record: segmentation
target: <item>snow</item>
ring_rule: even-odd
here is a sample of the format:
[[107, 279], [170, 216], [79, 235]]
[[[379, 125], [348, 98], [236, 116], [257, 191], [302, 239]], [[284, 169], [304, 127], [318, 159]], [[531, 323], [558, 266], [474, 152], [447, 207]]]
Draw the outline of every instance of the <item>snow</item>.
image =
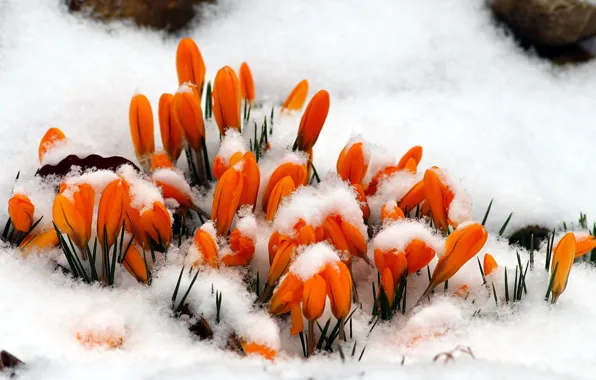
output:
[[[486, 225], [491, 235], [478, 257], [490, 251], [500, 267], [490, 278], [502, 300], [504, 294], [503, 266], [507, 266], [511, 291], [517, 255], [495, 234], [511, 211], [513, 216], [504, 236], [523, 226], [536, 223], [549, 229], [577, 219], [579, 211], [595, 216], [591, 154], [596, 133], [592, 125], [596, 102], [595, 61], [581, 66], [557, 67], [520, 50], [504, 32], [495, 27], [484, 1], [422, 0], [416, 2], [384, 0], [365, 4], [357, 0], [331, 1], [221, 0], [205, 10], [206, 19], [187, 33], [196, 40], [206, 61], [208, 80], [224, 65], [250, 64], [260, 102], [279, 105], [298, 81], [308, 77], [311, 97], [319, 88], [330, 91], [331, 109], [314, 151], [314, 164], [322, 177], [334, 173], [337, 157], [353, 133], [362, 135], [371, 144], [371, 161], [365, 183], [383, 166], [394, 164], [412, 145], [422, 145], [425, 151], [418, 172], [435, 165], [445, 168], [470, 196], [474, 220], [481, 220], [491, 198], [495, 199]], [[596, 368], [596, 352], [591, 338], [594, 334], [596, 275], [589, 263], [579, 263], [573, 268], [567, 289], [555, 307], [542, 302], [549, 277], [544, 270], [544, 246], [536, 256], [536, 268], [527, 279], [528, 295], [519, 304], [496, 307], [482, 283], [474, 257], [449, 282], [450, 291], [467, 284], [475, 305], [437, 289], [430, 304], [413, 307], [428, 282], [425, 271], [408, 279], [408, 314], [378, 325], [370, 334], [371, 281], [377, 273], [357, 264], [354, 269], [365, 311], [354, 313], [354, 335], [359, 348], [367, 346], [361, 361], [322, 356], [300, 361], [300, 342], [289, 338], [284, 321], [280, 321], [282, 358], [271, 363], [222, 351], [216, 342], [199, 342], [190, 334], [184, 322], [171, 319], [169, 300], [180, 268], [171, 263], [155, 270], [157, 277], [150, 288], [135, 283], [111, 289], [77, 283], [54, 271], [49, 259], [59, 252], [22, 259], [19, 252], [3, 247], [0, 256], [0, 289], [4, 290], [0, 306], [2, 347], [29, 364], [21, 378], [65, 379], [196, 378], [198, 371], [206, 378], [371, 379], [379, 377], [457, 379], [591, 379]], [[178, 39], [117, 23], [105, 26], [68, 14], [57, 2], [6, 0], [0, 3], [0, 129], [5, 137], [0, 147], [0, 204], [10, 198], [16, 172], [40, 215], [51, 215], [51, 186], [28, 183], [39, 166], [36, 147], [49, 126], [59, 127], [69, 139], [65, 149], [54, 148], [44, 157], [44, 163], [56, 163], [68, 153], [118, 155], [135, 160], [127, 119], [130, 94], [136, 90], [148, 96], [156, 113], [160, 94], [178, 89], [174, 59]], [[223, 329], [233, 328], [253, 339], [276, 345], [276, 325], [263, 313], [235, 319], [250, 301], [232, 275], [221, 278], [207, 273], [190, 297], [208, 314], [214, 311], [209, 279], [224, 293]], [[124, 346], [120, 350], [86, 349], [76, 339], [76, 326], [87, 326], [91, 323], [127, 329]], [[276, 118], [271, 151], [263, 157], [262, 176], [267, 178], [295, 137], [301, 113]], [[257, 252], [252, 264], [264, 279], [269, 265], [266, 250], [270, 229], [258, 223]], [[457, 353], [454, 363], [431, 363], [434, 356], [460, 345], [471, 346], [476, 360]], [[219, 137], [214, 123], [206, 123], [209, 156], [215, 157]], [[159, 198], [159, 191], [150, 185], [137, 193], [145, 203]], [[332, 203], [357, 215], [353, 203], [343, 201], [344, 192]], [[519, 251], [524, 264], [530, 255], [523, 249]]]
[[444, 254], [444, 243], [439, 234], [430, 229], [428, 225], [420, 221], [410, 220], [400, 220], [395, 222], [385, 225], [381, 231], [377, 234], [372, 242], [372, 248], [377, 249], [386, 250], [395, 249], [399, 251], [404, 251], [410, 242], [416, 238], [424, 242], [435, 251], [436, 255], [440, 257]]
[[325, 265], [335, 263], [340, 261], [340, 258], [338, 254], [330, 244], [323, 242], [306, 247], [298, 256], [289, 268], [289, 272], [293, 273], [305, 282], [323, 269]]
[[405, 170], [401, 170], [394, 173], [380, 181], [377, 191], [374, 195], [367, 198], [370, 209], [371, 216], [373, 220], [380, 221], [381, 211], [383, 205], [390, 200], [398, 201], [402, 199], [415, 184], [420, 181], [422, 177], [419, 175], [415, 175]]
[[235, 224], [235, 228], [239, 230], [242, 235], [247, 237], [256, 242], [258, 234], [258, 225], [257, 220], [252, 212], [250, 206], [244, 206], [238, 213], [238, 218]]
[[137, 173], [131, 165], [123, 165], [118, 169], [117, 174], [121, 176], [130, 186], [131, 206], [137, 209], [141, 213], [152, 208], [155, 202], [159, 202], [163, 203], [163, 198], [160, 191], [156, 185], [144, 178], [142, 174]]
[[243, 154], [247, 151], [244, 139], [243, 139], [241, 134], [235, 129], [232, 128], [227, 130], [224, 138], [223, 139], [217, 155], [220, 157], [225, 165], [229, 165], [229, 161], [232, 155], [238, 152]]
[[458, 225], [470, 221], [472, 218], [472, 205], [468, 195], [461, 185], [454, 180], [445, 169], [436, 168], [436, 171], [442, 183], [446, 184], [453, 193], [454, 197], [449, 206], [448, 218]]

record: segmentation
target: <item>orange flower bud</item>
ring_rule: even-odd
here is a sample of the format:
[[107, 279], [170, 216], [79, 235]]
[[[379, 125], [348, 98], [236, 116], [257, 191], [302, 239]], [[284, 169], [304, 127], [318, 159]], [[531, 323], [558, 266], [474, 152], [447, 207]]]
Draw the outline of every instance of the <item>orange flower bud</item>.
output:
[[247, 342], [241, 339], [241, 345], [242, 349], [246, 355], [259, 355], [264, 358], [268, 360], [273, 360], [277, 356], [277, 352], [271, 348], [264, 345], [259, 344], [252, 342]]
[[146, 96], [141, 94], [137, 94], [132, 97], [129, 110], [129, 122], [131, 135], [136, 155], [140, 163], [143, 165], [145, 164], [149, 155], [154, 152], [154, 124], [152, 111], [150, 103]]
[[126, 270], [139, 282], [147, 284], [149, 276], [149, 272], [147, 266], [149, 262], [145, 256], [139, 252], [135, 246], [131, 244], [126, 253], [123, 261], [123, 265]]
[[230, 235], [230, 244], [233, 254], [234, 255], [227, 255], [222, 258], [222, 263], [227, 266], [237, 266], [248, 265], [254, 256], [255, 250], [255, 242], [251, 238], [244, 235], [237, 229], [234, 229]]
[[190, 38], [184, 38], [179, 43], [176, 55], [176, 65], [179, 83], [179, 85], [189, 82], [197, 86], [200, 91], [199, 94], [202, 94], [206, 69], [205, 64], [200, 51], [195, 42]]
[[296, 111], [301, 110], [306, 100], [308, 92], [308, 80], [304, 79], [296, 85], [284, 102], [282, 106], [282, 111]]
[[67, 234], [74, 243], [82, 250], [84, 250], [90, 238], [95, 194], [93, 187], [87, 184], [76, 185], [72, 198], [67, 197], [64, 193], [57, 194], [53, 204], [53, 219], [60, 231]]
[[349, 315], [351, 305], [352, 291], [352, 279], [348, 268], [343, 262], [339, 262], [334, 265], [326, 265], [324, 270], [322, 271], [322, 275], [328, 286], [328, 295], [330, 300], [330, 304], [333, 315], [338, 319], [345, 318]]
[[212, 167], [213, 172], [216, 179], [219, 179], [228, 168], [238, 163], [243, 157], [242, 152], [235, 152], [229, 159], [227, 163], [222, 159], [219, 155], [215, 157]]
[[447, 231], [448, 225], [448, 207], [454, 197], [453, 192], [444, 184], [442, 182], [436, 170], [433, 170], [437, 167], [433, 167], [425, 172], [424, 179], [424, 190], [426, 199], [430, 206], [434, 223], [436, 227], [444, 232]]
[[230, 167], [221, 177], [217, 184], [214, 195], [211, 219], [215, 221], [218, 235], [225, 236], [229, 230], [231, 224], [238, 207], [243, 188], [243, 179], [242, 172], [235, 167]]
[[175, 163], [181, 154], [183, 142], [183, 132], [182, 127], [178, 122], [175, 116], [174, 105], [174, 95], [165, 93], [160, 97], [159, 104], [159, 118], [161, 137], [163, 146], [173, 163]]
[[241, 127], [240, 108], [241, 110], [241, 99], [239, 81], [233, 68], [226, 66], [219, 70], [215, 77], [213, 91], [213, 114], [216, 120], [221, 136], [225, 135], [225, 131], [229, 128], [233, 128], [240, 131]]
[[393, 200], [392, 202], [388, 202], [383, 205], [381, 209], [381, 219], [383, 224], [387, 223], [390, 221], [394, 221], [405, 218], [403, 211], [397, 205]]
[[289, 240], [290, 239], [281, 241], [280, 245], [276, 252], [274, 257], [268, 274], [267, 281], [272, 287], [279, 279], [288, 269], [291, 263], [293, 255], [296, 249], [297, 245], [293, 241]]
[[[407, 152], [402, 157], [398, 163], [397, 168], [400, 170], [405, 169], [409, 167], [410, 170], [413, 169], [415, 174], [417, 166], [421, 160], [423, 152], [423, 148], [420, 146], [414, 146]], [[414, 164], [411, 163], [413, 159]]]
[[250, 69], [247, 63], [243, 62], [241, 65], [239, 73], [241, 94], [242, 98], [247, 100], [251, 103], [255, 100], [255, 93], [253, 77]]
[[305, 318], [310, 321], [313, 321], [317, 319], [322, 315], [325, 306], [327, 285], [324, 279], [320, 275], [316, 274], [304, 282], [303, 293], [302, 311]]
[[38, 155], [40, 163], [42, 162], [44, 156], [47, 152], [49, 150], [59, 141], [63, 140], [66, 138], [64, 134], [60, 129], [56, 128], [49, 128], [41, 139], [38, 150]]
[[201, 141], [205, 136], [205, 129], [203, 115], [199, 99], [190, 91], [184, 89], [178, 91], [174, 96], [173, 106], [174, 116], [177, 123], [181, 126], [185, 138], [191, 147], [196, 151], [201, 149]]
[[22, 194], [15, 194], [8, 200], [8, 211], [11, 222], [15, 230], [23, 232], [29, 231], [34, 221], [33, 219], [35, 210], [35, 207], [28, 197]]
[[381, 274], [381, 284], [388, 298], [390, 306], [393, 305], [395, 291], [397, 288], [402, 277], [406, 274], [406, 270], [408, 265], [407, 259], [405, 254], [394, 249], [383, 251], [379, 249], [375, 249], [374, 254], [374, 260], [378, 270]]
[[357, 143], [344, 147], [340, 154], [337, 164], [337, 171], [343, 181], [347, 181], [351, 184], [361, 184], [364, 177], [367, 171], [370, 158], [365, 154], [363, 142], [357, 142]]
[[596, 238], [590, 234], [586, 236], [576, 237], [576, 247], [575, 258], [581, 257], [586, 254], [592, 250], [596, 248]]
[[173, 168], [173, 164], [172, 163], [166, 154], [162, 152], [157, 152], [152, 155], [151, 162], [152, 170], [154, 171], [163, 168]]
[[390, 307], [392, 306], [395, 299], [395, 289], [398, 285], [394, 282], [393, 275], [390, 269], [387, 266], [381, 273], [381, 285], [386, 296]]
[[296, 187], [291, 177], [290, 176], [286, 176], [279, 181], [275, 186], [271, 194], [267, 207], [266, 220], [271, 222], [274, 218], [278, 208], [282, 201], [294, 191]]
[[554, 278], [552, 288], [552, 303], [556, 303], [559, 297], [565, 291], [568, 281], [570, 272], [572, 268], [575, 256], [576, 248], [576, 240], [574, 235], [572, 232], [568, 232], [561, 240], [556, 247], [552, 257], [551, 268], [551, 274], [553, 274], [556, 267], [556, 272]]
[[370, 208], [368, 204], [366, 196], [362, 187], [363, 186], [359, 184], [355, 184], [351, 186], [353, 187], [357, 194], [357, 199], [360, 205], [361, 210], [363, 214], [363, 218], [366, 222], [370, 216]]
[[22, 250], [25, 257], [27, 256], [35, 250], [43, 250], [49, 248], [53, 248], [57, 246], [59, 242], [58, 238], [54, 229], [50, 229], [42, 233], [38, 234], [30, 233], [21, 243], [18, 247]]
[[300, 151], [309, 151], [315, 144], [322, 129], [328, 114], [330, 104], [330, 100], [328, 92], [324, 90], [321, 90], [315, 94], [307, 106], [306, 110], [302, 116], [295, 145]]
[[263, 211], [267, 211], [267, 205], [271, 194], [274, 188], [281, 179], [287, 176], [290, 176], [296, 186], [299, 186], [304, 183], [304, 182], [307, 177], [306, 173], [306, 169], [301, 165], [294, 163], [289, 162], [281, 165], [277, 167], [271, 175], [268, 183], [264, 193], [262, 203]]
[[248, 152], [243, 155], [244, 164], [242, 172], [243, 176], [243, 188], [239, 203], [240, 206], [249, 205], [254, 209], [256, 203], [260, 182], [260, 170], [254, 154], [253, 152]]
[[488, 234], [484, 227], [477, 223], [473, 223], [456, 230], [447, 237], [445, 244], [445, 252], [444, 256], [440, 257], [436, 267], [435, 268], [429, 285], [423, 295], [425, 297], [438, 285], [452, 277], [459, 269], [483, 247], [487, 239]]
[[98, 208], [97, 225], [97, 233], [99, 244], [104, 245], [104, 241], [108, 241], [105, 248], [111, 247], [114, 243], [123, 225], [125, 210], [125, 199], [123, 181], [119, 179], [111, 182], [106, 186], [101, 196]]
[[374, 175], [365, 192], [366, 195], [369, 196], [375, 195], [379, 184], [381, 180], [389, 176], [394, 173], [400, 170], [395, 166], [389, 166], [379, 171]]
[[423, 241], [418, 239], [414, 239], [407, 246], [404, 251], [407, 261], [408, 275], [416, 272], [423, 268], [430, 263], [435, 256], [435, 251], [430, 247]]
[[[218, 267], [218, 256], [219, 248], [217, 243], [209, 233], [201, 229], [197, 229], [194, 239], [194, 243], [199, 250], [202, 256], [201, 259], [202, 262], [214, 268]], [[198, 263], [194, 264], [197, 265]]]
[[421, 180], [414, 185], [402, 198], [398, 203], [398, 206], [408, 214], [416, 208], [425, 198], [424, 182], [425, 181]]
[[154, 202], [151, 210], [146, 210], [140, 214], [140, 224], [143, 230], [150, 236], [152, 240], [166, 248], [168, 247], [172, 239], [171, 218], [169, 212], [161, 202]]
[[486, 253], [484, 257], [484, 263], [483, 268], [484, 266], [484, 276], [488, 276], [496, 270], [498, 266], [495, 260], [491, 254]]

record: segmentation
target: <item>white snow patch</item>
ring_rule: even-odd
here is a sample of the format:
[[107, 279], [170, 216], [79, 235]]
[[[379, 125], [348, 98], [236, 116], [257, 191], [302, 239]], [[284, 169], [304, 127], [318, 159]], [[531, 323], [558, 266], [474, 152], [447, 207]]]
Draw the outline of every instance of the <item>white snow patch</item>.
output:
[[444, 241], [440, 235], [431, 229], [427, 224], [420, 221], [409, 219], [405, 219], [392, 222], [384, 226], [382, 230], [376, 235], [372, 242], [373, 249], [380, 249], [384, 251], [394, 249], [403, 252], [410, 243], [416, 239], [423, 241], [428, 246], [433, 249], [439, 258], [444, 254]]
[[246, 143], [243, 137], [238, 131], [233, 128], [229, 128], [226, 132], [225, 136], [221, 143], [217, 156], [222, 160], [225, 165], [229, 165], [229, 160], [235, 153], [239, 152], [243, 154], [247, 152]]
[[305, 281], [321, 271], [325, 265], [339, 262], [340, 258], [338, 254], [331, 245], [325, 242], [321, 242], [313, 245], [307, 246], [297, 257], [291, 265], [289, 271]]

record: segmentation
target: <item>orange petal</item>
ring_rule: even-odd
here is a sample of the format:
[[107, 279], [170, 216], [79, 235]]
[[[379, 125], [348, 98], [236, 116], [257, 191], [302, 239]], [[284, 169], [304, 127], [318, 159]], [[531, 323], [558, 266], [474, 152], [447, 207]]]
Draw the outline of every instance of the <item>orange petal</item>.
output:
[[388, 202], [382, 206], [381, 211], [381, 220], [383, 224], [387, 223], [390, 221], [394, 221], [405, 218], [404, 214], [400, 207], [399, 208], [395, 202], [392, 203]]
[[230, 244], [231, 248], [234, 253], [233, 255], [227, 255], [222, 258], [222, 263], [227, 266], [239, 266], [248, 265], [254, 256], [255, 250], [255, 242], [250, 238], [242, 234], [238, 229], [234, 229], [230, 235]]
[[368, 185], [365, 194], [369, 196], [376, 194], [377, 189], [380, 182], [385, 178], [400, 170], [395, 166], [388, 166], [381, 170], [376, 173], [373, 177], [370, 183]]
[[315, 274], [304, 283], [303, 294], [302, 311], [305, 318], [310, 321], [316, 320], [322, 315], [325, 306], [327, 285], [323, 277], [318, 274]]
[[175, 116], [174, 105], [174, 96], [171, 94], [165, 93], [160, 97], [159, 104], [159, 116], [160, 130], [163, 147], [169, 156], [172, 162], [176, 163], [181, 154], [183, 141], [183, 131], [181, 126]]
[[246, 62], [243, 62], [240, 67], [239, 76], [240, 83], [241, 93], [242, 98], [247, 100], [251, 103], [255, 100], [255, 93], [253, 77], [250, 68]]
[[351, 224], [343, 221], [341, 223], [341, 229], [347, 241], [350, 253], [352, 256], [356, 256], [363, 259], [368, 262], [368, 258], [366, 257], [367, 247], [366, 240], [361, 231]]
[[269, 360], [273, 360], [277, 356], [277, 352], [270, 347], [252, 342], [246, 342], [242, 339], [241, 344], [242, 349], [246, 355], [259, 355], [264, 358]]
[[559, 297], [565, 290], [568, 282], [570, 272], [574, 261], [576, 249], [576, 240], [574, 235], [572, 232], [568, 232], [561, 240], [558, 244], [553, 254], [551, 266], [551, 275], [556, 270], [552, 287], [552, 302], [555, 303]]
[[152, 111], [150, 103], [146, 96], [141, 94], [137, 94], [132, 97], [129, 110], [129, 122], [131, 135], [137, 158], [141, 164], [145, 164], [148, 156], [154, 152], [154, 124]]
[[356, 184], [352, 185], [357, 194], [357, 199], [360, 205], [361, 210], [363, 215], [363, 218], [366, 222], [370, 216], [370, 208], [368, 204], [367, 199], [361, 184]]
[[496, 270], [498, 266], [495, 260], [491, 254], [486, 253], [484, 257], [484, 263], [483, 268], [484, 266], [484, 276], [488, 276]]
[[414, 146], [407, 152], [402, 157], [398, 163], [397, 168], [401, 170], [409, 167], [410, 171], [412, 168], [412, 164], [408, 162], [412, 159], [415, 164], [413, 167], [415, 173], [417, 166], [421, 160], [423, 152], [423, 148], [420, 146]]
[[99, 244], [104, 245], [104, 241], [108, 241], [105, 248], [111, 247], [114, 243], [123, 225], [125, 209], [124, 199], [124, 188], [120, 179], [111, 182], [106, 186], [101, 196], [98, 208], [97, 225], [97, 233]]
[[149, 276], [149, 272], [146, 263], [146, 257], [137, 250], [134, 245], [131, 245], [126, 253], [123, 261], [123, 265], [128, 272], [138, 281], [147, 284]]
[[169, 213], [162, 202], [153, 202], [152, 209], [147, 210], [140, 214], [140, 224], [144, 231], [150, 236], [152, 240], [167, 248], [172, 240], [171, 218]]
[[267, 207], [266, 220], [271, 222], [274, 218], [278, 208], [282, 201], [292, 193], [296, 188], [292, 179], [290, 176], [286, 176], [279, 181], [274, 188], [271, 194]]
[[179, 43], [176, 55], [176, 65], [179, 83], [180, 86], [184, 83], [189, 82], [197, 86], [199, 90], [199, 94], [202, 94], [206, 69], [200, 50], [194, 41], [190, 38], [184, 38]]
[[164, 199], [174, 199], [179, 205], [179, 209], [189, 209], [193, 207], [193, 202], [190, 196], [186, 192], [182, 190], [170, 183], [161, 181], [157, 179], [154, 179], [155, 184], [161, 189]]
[[58, 238], [54, 229], [50, 229], [42, 233], [38, 234], [30, 233], [21, 243], [19, 247], [23, 252], [24, 256], [27, 256], [35, 250], [42, 250], [56, 247], [59, 242]]
[[316, 240], [316, 236], [315, 229], [311, 226], [313, 225], [305, 225], [299, 229], [298, 234], [296, 238], [299, 245], [306, 245], [315, 244]]
[[330, 103], [330, 98], [328, 92], [324, 90], [321, 90], [315, 94], [307, 106], [306, 110], [302, 116], [295, 145], [299, 150], [308, 151], [314, 146], [322, 129], [328, 114]]
[[47, 152], [49, 150], [59, 141], [63, 140], [66, 138], [64, 134], [60, 129], [56, 128], [49, 128], [41, 139], [38, 150], [38, 155], [40, 163], [42, 162], [44, 156]]
[[304, 330], [304, 325], [301, 308], [299, 302], [296, 302], [290, 305], [291, 317], [291, 335], [294, 336], [298, 334]]
[[361, 184], [364, 177], [367, 171], [369, 162], [369, 158], [365, 153], [363, 147], [364, 147], [363, 142], [359, 142], [345, 147], [341, 152], [337, 162], [337, 171], [343, 181], [347, 181], [351, 184]]
[[238, 207], [243, 188], [243, 179], [242, 172], [235, 169], [235, 167], [230, 167], [221, 177], [217, 184], [213, 200], [212, 212], [211, 219], [216, 222], [216, 228], [218, 235], [225, 236], [229, 230], [233, 219]]
[[165, 168], [173, 168], [173, 164], [172, 163], [168, 157], [168, 155], [162, 152], [157, 152], [152, 155], [151, 162], [152, 170], [154, 171], [158, 169]]
[[296, 244], [289, 240], [284, 240], [281, 244], [276, 253], [274, 257], [268, 274], [267, 281], [272, 287], [279, 279], [288, 269], [293, 259], [294, 254], [296, 249]]
[[243, 176], [243, 182], [244, 184], [241, 196], [239, 202], [240, 206], [249, 205], [254, 209], [256, 203], [260, 182], [260, 170], [253, 152], [248, 152], [243, 155], [244, 164], [242, 172]]
[[85, 238], [86, 234], [85, 229], [85, 220], [82, 214], [75, 208], [74, 203], [63, 194], [58, 194], [55, 198], [53, 204], [53, 209], [52, 213], [54, 222], [60, 231], [67, 234], [70, 238], [79, 248], [84, 247], [86, 242]]
[[181, 127], [186, 140], [195, 151], [200, 150], [201, 146], [201, 142], [205, 137], [205, 129], [203, 115], [199, 99], [191, 92], [185, 91], [178, 91], [174, 97], [173, 106], [173, 111], [176, 121]]
[[273, 315], [281, 315], [287, 313], [290, 309], [292, 304], [300, 302], [303, 294], [303, 281], [293, 273], [289, 273], [283, 279], [273, 294], [269, 306], [269, 312]]
[[395, 298], [395, 287], [398, 285], [394, 283], [393, 274], [389, 268], [385, 268], [381, 274], [381, 284], [390, 306], [392, 306]]
[[403, 213], [409, 213], [415, 209], [425, 198], [424, 180], [421, 180], [414, 185], [402, 198], [398, 203], [399, 208], [406, 211]]
[[281, 179], [289, 175], [292, 179], [294, 184], [298, 186], [303, 183], [307, 177], [306, 173], [306, 169], [302, 166], [294, 163], [284, 163], [276, 168], [270, 177], [267, 186], [263, 195], [262, 205], [263, 211], [267, 211], [267, 205], [271, 194], [274, 188]]
[[286, 99], [282, 106], [282, 111], [296, 111], [301, 110], [305, 102], [308, 92], [308, 80], [305, 79], [299, 82]]
[[329, 296], [331, 309], [333, 314], [337, 319], [346, 318], [350, 311], [351, 303], [352, 279], [349, 271], [346, 265], [342, 262], [339, 262], [332, 265], [327, 264], [321, 275], [322, 275], [328, 285], [327, 292]]
[[268, 244], [269, 261], [270, 265], [272, 264], [273, 260], [278, 249], [281, 243], [281, 236], [282, 236], [278, 231], [274, 231], [270, 236]]
[[576, 247], [575, 258], [581, 257], [586, 254], [592, 250], [596, 248], [596, 238], [591, 235], [587, 235], [589, 236], [576, 237]]
[[349, 249], [348, 243], [340, 225], [338, 223], [333, 217], [327, 217], [324, 221], [322, 225], [325, 229], [326, 234], [329, 238], [331, 244], [339, 251], [348, 251]]
[[11, 222], [15, 230], [23, 232], [28, 232], [34, 222], [33, 217], [34, 217], [35, 207], [28, 197], [22, 194], [15, 194], [8, 200], [8, 211]]
[[445, 254], [439, 260], [435, 268], [429, 285], [424, 295], [425, 296], [436, 286], [452, 277], [462, 266], [480, 250], [487, 240], [488, 234], [484, 227], [476, 222], [463, 228], [456, 230], [447, 237], [445, 244]]
[[404, 252], [407, 260], [408, 274], [411, 274], [416, 272], [423, 268], [430, 263], [435, 256], [435, 251], [424, 242], [418, 239], [414, 239], [409, 243]]
[[197, 247], [202, 255], [202, 262], [214, 268], [218, 267], [218, 256], [219, 248], [217, 243], [209, 233], [201, 229], [197, 229], [196, 234], [195, 232], [194, 242]]
[[448, 226], [447, 213], [447, 206], [444, 202], [443, 185], [437, 172], [431, 168], [426, 171], [423, 179], [424, 185], [424, 189], [426, 200], [430, 206], [435, 227], [442, 230], [443, 232], [447, 231]]
[[214, 82], [213, 93], [213, 114], [216, 120], [221, 136], [225, 135], [225, 131], [229, 128], [233, 128], [240, 131], [241, 127], [240, 111], [241, 107], [241, 98], [239, 81], [233, 69], [229, 66], [225, 66], [217, 72]]

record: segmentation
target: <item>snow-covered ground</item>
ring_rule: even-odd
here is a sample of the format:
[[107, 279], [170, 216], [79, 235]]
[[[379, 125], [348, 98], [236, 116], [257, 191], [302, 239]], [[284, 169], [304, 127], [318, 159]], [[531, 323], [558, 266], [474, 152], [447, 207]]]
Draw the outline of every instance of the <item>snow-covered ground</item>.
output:
[[[524, 53], [493, 24], [483, 1], [435, 0], [318, 1], [226, 0], [208, 9], [206, 19], [189, 34], [201, 48], [210, 80], [223, 64], [238, 68], [243, 60], [251, 64], [258, 99], [279, 104], [300, 79], [309, 78], [311, 95], [320, 88], [330, 91], [331, 110], [314, 152], [318, 172], [333, 171], [340, 150], [354, 132], [399, 157], [414, 144], [425, 147], [421, 168], [439, 165], [461, 181], [473, 201], [475, 219], [480, 220], [491, 198], [495, 199], [487, 227], [494, 234], [510, 212], [514, 214], [507, 231], [535, 222], [550, 228], [564, 221], [576, 221], [580, 211], [596, 216], [589, 153], [596, 138], [592, 122], [596, 105], [596, 87], [590, 85], [596, 73], [596, 63], [562, 69]], [[270, 364], [256, 359], [240, 359], [209, 344], [194, 341], [183, 325], [167, 317], [169, 283], [157, 283], [149, 289], [134, 286], [113, 290], [78, 285], [53, 272], [47, 261], [33, 257], [24, 262], [14, 250], [3, 250], [0, 256], [0, 345], [31, 365], [21, 378], [42, 379], [106, 378], [219, 378], [348, 379], [376, 377], [486, 379], [518, 378], [591, 379], [596, 368], [595, 324], [596, 273], [586, 263], [574, 266], [568, 287], [555, 308], [543, 303], [547, 277], [540, 268], [528, 278], [529, 296], [519, 306], [497, 308], [484, 294], [475, 258], [450, 283], [450, 289], [467, 283], [479, 301], [475, 304], [437, 296], [432, 304], [376, 327], [368, 337], [368, 315], [355, 313], [354, 332], [368, 346], [361, 362], [320, 357], [302, 362], [296, 337], [286, 349], [287, 357]], [[5, 137], [0, 147], [0, 204], [6, 204], [17, 170], [26, 178], [36, 173], [38, 142], [49, 125], [59, 127], [71, 138], [104, 155], [120, 155], [135, 159], [127, 122], [130, 97], [138, 90], [148, 96], [155, 110], [160, 94], [176, 91], [175, 51], [179, 39], [120, 25], [101, 26], [69, 15], [53, 1], [0, 0], [0, 130]], [[123, 350], [85, 350], [74, 337], [74, 328], [103, 312], [130, 330]], [[508, 265], [512, 277], [516, 253], [492, 236], [483, 251], [492, 253], [500, 265]], [[462, 356], [447, 365], [431, 362], [434, 355], [459, 345], [470, 346], [477, 360]], [[282, 122], [275, 133], [282, 137], [295, 134], [299, 117]], [[283, 341], [290, 341], [287, 324], [281, 324]], [[503, 294], [502, 274], [495, 281], [499, 295]], [[177, 271], [164, 274], [162, 281], [172, 280]], [[370, 281], [362, 289], [370, 299]], [[537, 259], [537, 268], [543, 267], [543, 253]], [[481, 316], [471, 317], [480, 308]], [[524, 264], [528, 254], [521, 252]]]

